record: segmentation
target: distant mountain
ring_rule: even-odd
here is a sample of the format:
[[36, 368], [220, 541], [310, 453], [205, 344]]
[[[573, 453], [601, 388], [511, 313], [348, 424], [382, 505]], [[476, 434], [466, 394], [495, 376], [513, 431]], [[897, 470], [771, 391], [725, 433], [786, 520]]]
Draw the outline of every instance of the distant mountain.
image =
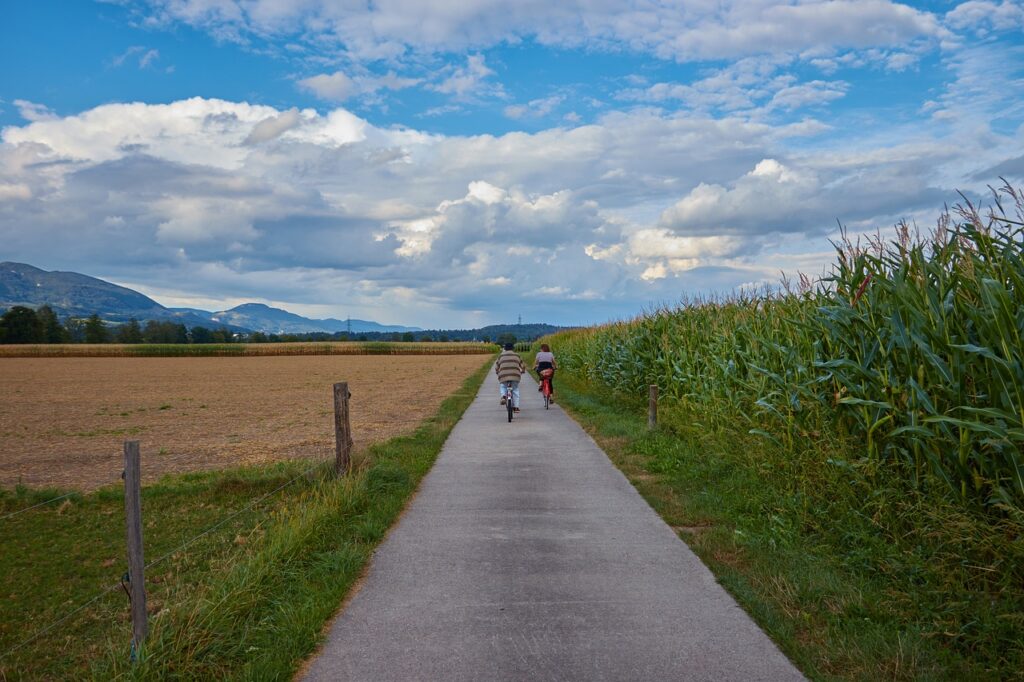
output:
[[355, 319], [344, 321], [331, 318], [325, 319], [310, 319], [287, 311], [262, 304], [250, 303], [237, 306], [229, 310], [212, 313], [212, 318], [216, 321], [245, 327], [269, 333], [303, 334], [320, 332], [337, 333], [350, 331], [354, 333], [419, 331], [419, 328], [393, 325], [382, 325], [375, 322]]
[[175, 313], [139, 292], [95, 278], [73, 272], [47, 271], [23, 263], [1, 262], [0, 267], [0, 308], [5, 309], [18, 305], [36, 308], [47, 304], [61, 317], [87, 317], [95, 313], [107, 321], [124, 322], [132, 318], [139, 320], [169, 320], [182, 323], [189, 327], [210, 324], [209, 318], [189, 313]]
[[[569, 328], [540, 323], [493, 325], [472, 329], [437, 329], [421, 330], [414, 333], [415, 340], [429, 339], [436, 340], [445, 339], [453, 341], [474, 341], [486, 340], [494, 342], [507, 335], [511, 335], [518, 341], [531, 341]], [[391, 335], [386, 333], [369, 333], [364, 335], [370, 340], [386, 339]]]
[[417, 327], [390, 326], [364, 320], [310, 319], [279, 309], [256, 303], [243, 304], [229, 310], [213, 313], [195, 308], [167, 308], [141, 293], [95, 278], [72, 272], [47, 271], [22, 263], [0, 262], [0, 312], [17, 305], [35, 308], [48, 304], [60, 317], [87, 317], [95, 313], [106, 321], [121, 322], [134, 318], [142, 322], [149, 320], [174, 321], [190, 328], [198, 326], [210, 328], [225, 327], [237, 332], [258, 331], [278, 334], [329, 333], [346, 332], [349, 328], [355, 333], [420, 331]]

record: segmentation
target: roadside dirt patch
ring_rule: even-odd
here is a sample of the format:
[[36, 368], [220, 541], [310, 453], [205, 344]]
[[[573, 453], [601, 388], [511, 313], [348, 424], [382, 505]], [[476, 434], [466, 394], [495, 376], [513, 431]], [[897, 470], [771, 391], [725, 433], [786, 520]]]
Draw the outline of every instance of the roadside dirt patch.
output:
[[124, 440], [141, 440], [144, 477], [149, 482], [166, 473], [223, 468], [235, 465], [311, 456], [333, 456], [333, 382], [349, 381], [351, 418], [357, 452], [372, 444], [411, 431], [487, 359], [480, 355], [448, 355], [444, 356], [311, 356], [160, 358], [2, 358], [0, 366], [0, 485], [55, 486], [88, 490], [119, 481]]

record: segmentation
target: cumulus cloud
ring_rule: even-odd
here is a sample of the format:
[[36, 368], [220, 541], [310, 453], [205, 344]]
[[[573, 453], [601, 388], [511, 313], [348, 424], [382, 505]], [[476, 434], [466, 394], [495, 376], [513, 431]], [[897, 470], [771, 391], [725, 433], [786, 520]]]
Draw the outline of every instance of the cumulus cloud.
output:
[[447, 76], [439, 83], [431, 87], [438, 92], [451, 95], [459, 99], [464, 99], [479, 95], [501, 96], [503, 92], [500, 85], [489, 80], [489, 77], [495, 75], [494, 71], [486, 65], [484, 56], [480, 54], [472, 54], [467, 57], [466, 66], [453, 68]]
[[[726, 287], [774, 276], [775, 264], [762, 260], [781, 244], [806, 242], [816, 252], [837, 219], [867, 228], [939, 206], [953, 195], [947, 169], [1015, 162], [1021, 145], [994, 134], [954, 145], [934, 132], [912, 131], [899, 143], [866, 135], [855, 153], [839, 142], [785, 152], [792, 125], [774, 126], [747, 118], [644, 110], [607, 113], [592, 124], [502, 135], [446, 136], [404, 128], [380, 128], [342, 108], [322, 112], [195, 98], [164, 104], [108, 104], [73, 115], [4, 128], [0, 144], [0, 237], [8, 252], [34, 264], [110, 275], [191, 296], [219, 290], [226, 299], [253, 298], [329, 306], [337, 313], [432, 327], [439, 319], [467, 325], [498, 306], [546, 319], [585, 322], [629, 313], [652, 301], [675, 300], [685, 288]], [[565, 301], [588, 301], [586, 307], [566, 308]], [[509, 292], [496, 302], [495, 289]]]
[[301, 88], [311, 92], [321, 99], [338, 102], [342, 102], [351, 98], [374, 94], [382, 90], [401, 90], [419, 84], [422, 79], [401, 77], [392, 71], [382, 76], [362, 75], [350, 77], [340, 70], [330, 74], [321, 74], [299, 80], [298, 84]]
[[337, 3], [325, 0], [285, 3], [274, 0], [149, 0], [136, 3], [150, 24], [181, 22], [206, 30], [221, 39], [239, 41], [264, 36], [294, 36], [341, 45], [351, 57], [365, 61], [399, 57], [407, 51], [433, 53], [466, 51], [527, 39], [558, 47], [628, 48], [682, 61], [730, 58], [760, 54], [776, 54], [822, 48], [856, 48], [900, 45], [918, 39], [940, 39], [948, 33], [935, 15], [890, 0], [822, 1], [793, 4], [787, 2], [651, 3], [641, 0], [610, 4], [581, 0], [553, 3], [540, 0], [524, 0], [514, 3], [383, 0], [372, 5]]
[[56, 119], [57, 117], [55, 113], [45, 105], [31, 102], [26, 100], [16, 99], [13, 103], [17, 108], [21, 117], [28, 121], [43, 121]]
[[1024, 31], [1024, 3], [1011, 0], [1004, 0], [998, 3], [985, 0], [971, 0], [960, 4], [946, 14], [945, 18], [948, 25], [956, 30], [968, 30], [982, 34], [994, 31], [1013, 31], [1020, 32]]

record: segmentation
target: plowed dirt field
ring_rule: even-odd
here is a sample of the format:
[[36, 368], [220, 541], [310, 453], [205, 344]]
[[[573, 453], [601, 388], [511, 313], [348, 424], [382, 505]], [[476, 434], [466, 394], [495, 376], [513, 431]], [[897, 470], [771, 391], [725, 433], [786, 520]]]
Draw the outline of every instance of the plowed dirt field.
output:
[[488, 360], [483, 355], [451, 355], [443, 356], [326, 356], [147, 358], [0, 358], [0, 485], [55, 486], [88, 490], [118, 481], [123, 467], [123, 441], [141, 440], [144, 477], [149, 482], [166, 473], [211, 469], [306, 456], [333, 456], [334, 440], [332, 385], [347, 380], [352, 394], [350, 409], [356, 450], [412, 430], [471, 374]]

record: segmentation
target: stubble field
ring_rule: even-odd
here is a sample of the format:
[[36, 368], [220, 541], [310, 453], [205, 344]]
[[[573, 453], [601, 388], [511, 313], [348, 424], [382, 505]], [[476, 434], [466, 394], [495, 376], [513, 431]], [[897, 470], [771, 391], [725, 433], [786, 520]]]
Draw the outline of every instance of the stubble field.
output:
[[19, 485], [89, 490], [119, 481], [124, 440], [141, 440], [144, 479], [152, 481], [164, 474], [266, 462], [297, 457], [330, 456], [333, 451], [333, 383], [347, 380], [351, 391], [350, 412], [356, 450], [412, 430], [486, 360], [482, 355], [406, 356], [326, 356], [149, 358], [129, 357], [69, 358], [2, 358], [0, 366], [0, 487]]

